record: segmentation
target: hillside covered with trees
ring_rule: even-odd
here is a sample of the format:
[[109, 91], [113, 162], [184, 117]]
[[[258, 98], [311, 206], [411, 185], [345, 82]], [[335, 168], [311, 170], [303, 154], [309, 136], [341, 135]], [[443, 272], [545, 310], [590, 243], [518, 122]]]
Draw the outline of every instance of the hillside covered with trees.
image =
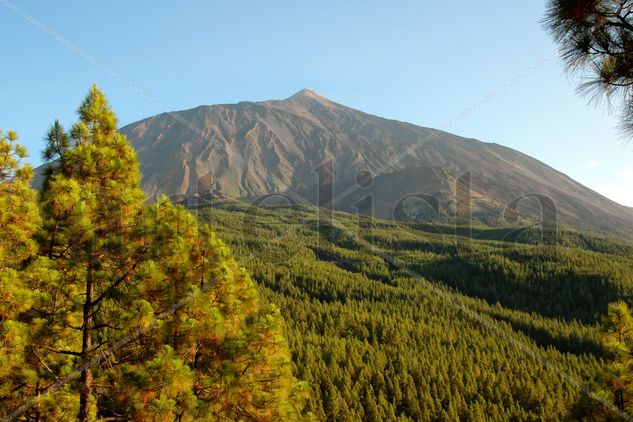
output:
[[313, 388], [306, 408], [321, 420], [553, 420], [576, 419], [594, 399], [583, 397], [584, 388], [612, 403], [612, 394], [603, 379], [612, 358], [601, 325], [611, 302], [630, 299], [633, 286], [633, 253], [627, 244], [573, 232], [545, 233], [532, 229], [522, 231], [479, 228], [470, 231], [460, 228], [374, 220], [335, 212], [333, 226], [319, 225], [312, 207], [260, 208], [225, 200], [197, 209], [198, 216], [232, 246], [241, 264], [249, 268], [267, 300], [278, 305], [286, 320], [291, 353], [298, 376]]

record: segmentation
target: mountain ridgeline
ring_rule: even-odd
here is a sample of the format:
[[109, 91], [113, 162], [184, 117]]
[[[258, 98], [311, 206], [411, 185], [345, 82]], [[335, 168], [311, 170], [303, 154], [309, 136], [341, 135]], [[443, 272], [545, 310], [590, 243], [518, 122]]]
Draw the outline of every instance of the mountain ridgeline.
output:
[[[541, 162], [517, 151], [497, 144], [459, 137], [445, 132], [378, 117], [340, 105], [309, 90], [303, 90], [285, 100], [206, 106], [151, 117], [121, 128], [137, 151], [143, 176], [143, 189], [151, 198], [163, 194], [182, 199], [203, 195], [214, 197], [221, 196], [253, 200], [269, 194], [283, 194], [292, 201], [323, 205], [331, 201], [334, 209], [351, 212], [372, 213], [377, 217], [449, 222], [471, 218], [476, 222], [494, 226], [508, 225], [517, 222], [516, 213], [508, 212], [508, 207], [518, 210], [520, 223], [529, 220], [536, 224], [544, 219], [576, 230], [589, 231], [629, 238], [633, 237], [633, 211], [606, 198]], [[333, 195], [319, 198], [319, 188], [330, 180]]]

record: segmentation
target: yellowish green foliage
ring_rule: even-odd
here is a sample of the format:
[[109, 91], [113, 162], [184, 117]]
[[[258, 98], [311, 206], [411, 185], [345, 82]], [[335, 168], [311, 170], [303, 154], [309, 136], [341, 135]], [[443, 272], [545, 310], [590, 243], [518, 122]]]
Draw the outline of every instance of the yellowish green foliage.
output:
[[607, 354], [606, 363], [598, 378], [597, 382], [589, 386], [588, 390], [593, 394], [584, 394], [576, 404], [572, 414], [574, 418], [585, 421], [596, 421], [625, 420], [626, 415], [633, 415], [633, 317], [627, 304], [622, 301], [612, 303], [608, 305], [608, 314], [603, 317], [601, 328], [602, 336], [602, 344]]
[[33, 233], [37, 228], [39, 221], [39, 217], [35, 199], [36, 193], [29, 187], [33, 172], [30, 166], [21, 164], [21, 160], [27, 156], [26, 149], [17, 143], [17, 134], [11, 130], [5, 134], [0, 130], [0, 234], [0, 267], [16, 267], [35, 252], [36, 245], [32, 238]]
[[[606, 370], [602, 375], [602, 383], [605, 389], [610, 394], [605, 394], [607, 400], [619, 410], [629, 415], [633, 414], [633, 318], [626, 302], [616, 302], [609, 305], [608, 313], [604, 318], [602, 326], [603, 334], [603, 344], [610, 357], [607, 364]], [[607, 409], [605, 413], [610, 414], [614, 412]]]
[[[285, 420], [298, 418], [301, 409], [294, 405], [296, 394], [306, 387], [293, 380], [280, 312], [273, 306], [260, 307], [256, 286], [247, 273], [236, 265], [228, 248], [205, 227], [199, 227], [196, 219], [180, 206], [175, 206], [164, 198], [148, 209], [144, 217], [147, 233], [153, 240], [151, 252], [136, 273], [138, 289], [147, 313], [153, 315], [152, 328], [141, 332], [137, 340], [124, 348], [123, 354], [134, 357], [110, 374], [112, 383], [118, 392], [109, 405], [112, 409], [121, 409], [138, 419], [150, 417], [162, 420], [213, 420], [220, 417], [230, 420]], [[162, 369], [159, 376], [148, 368], [147, 361]]]
[[100, 418], [170, 421], [233, 419], [250, 420], [299, 419], [301, 412], [300, 399], [306, 387], [293, 379], [280, 313], [273, 305], [260, 306], [257, 288], [244, 269], [238, 267], [227, 247], [189, 213], [164, 198], [154, 205], [145, 206], [136, 154], [123, 135], [116, 131], [117, 121], [103, 93], [93, 86], [79, 109], [79, 120], [67, 134], [58, 122], [52, 126], [44, 155], [50, 166], [39, 203], [29, 185], [32, 171], [18, 162], [26, 154], [15, 142], [14, 133], [0, 139], [0, 154], [6, 155], [0, 167], [0, 227], [9, 234], [0, 239], [0, 312], [0, 414], [13, 415], [18, 420], [92, 420]]

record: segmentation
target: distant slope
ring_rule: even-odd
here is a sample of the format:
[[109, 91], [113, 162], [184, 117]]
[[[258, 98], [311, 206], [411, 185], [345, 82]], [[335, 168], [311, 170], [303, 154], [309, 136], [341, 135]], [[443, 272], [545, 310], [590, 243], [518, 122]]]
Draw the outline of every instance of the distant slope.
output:
[[[317, 168], [330, 159], [334, 162], [333, 195], [348, 193], [334, 202], [334, 208], [353, 212], [358, 202], [371, 193], [375, 215], [389, 218], [401, 199], [411, 194], [428, 194], [438, 199], [439, 210], [423, 206], [422, 217], [450, 220], [455, 213], [456, 179], [470, 170], [472, 185], [472, 211], [477, 220], [494, 225], [504, 225], [503, 209], [513, 201], [528, 194], [540, 194], [554, 200], [559, 223], [580, 230], [616, 234], [624, 238], [633, 238], [633, 211], [604, 197], [539, 161], [512, 149], [410, 124], [378, 117], [337, 104], [309, 90], [303, 90], [285, 100], [229, 105], [202, 106], [188, 110], [154, 116], [122, 128], [137, 150], [143, 174], [143, 187], [149, 195], [161, 194], [186, 196], [215, 191], [234, 197], [247, 198], [272, 193], [292, 193], [296, 200], [317, 203]], [[537, 200], [521, 200], [519, 208], [523, 216], [536, 220], [541, 219], [541, 209]], [[374, 173], [373, 181], [366, 187], [356, 189], [358, 174], [365, 171]]]

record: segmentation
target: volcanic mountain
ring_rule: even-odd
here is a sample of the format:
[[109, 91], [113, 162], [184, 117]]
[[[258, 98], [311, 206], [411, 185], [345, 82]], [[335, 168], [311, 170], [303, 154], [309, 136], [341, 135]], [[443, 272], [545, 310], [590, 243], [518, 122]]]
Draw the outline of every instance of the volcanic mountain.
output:
[[443, 219], [472, 214], [475, 219], [488, 224], [512, 223], [515, 215], [507, 209], [517, 209], [522, 217], [537, 222], [545, 218], [574, 229], [613, 234], [633, 238], [633, 211], [604, 197], [545, 164], [518, 151], [499, 145], [461, 137], [445, 132], [375, 116], [338, 104], [310, 90], [303, 90], [284, 100], [205, 106], [153, 116], [121, 128], [137, 150], [143, 176], [143, 188], [150, 197], [160, 194], [181, 198], [224, 196], [252, 200], [267, 194], [285, 194], [291, 202], [332, 203], [333, 209], [374, 214], [381, 217], [416, 218]]

